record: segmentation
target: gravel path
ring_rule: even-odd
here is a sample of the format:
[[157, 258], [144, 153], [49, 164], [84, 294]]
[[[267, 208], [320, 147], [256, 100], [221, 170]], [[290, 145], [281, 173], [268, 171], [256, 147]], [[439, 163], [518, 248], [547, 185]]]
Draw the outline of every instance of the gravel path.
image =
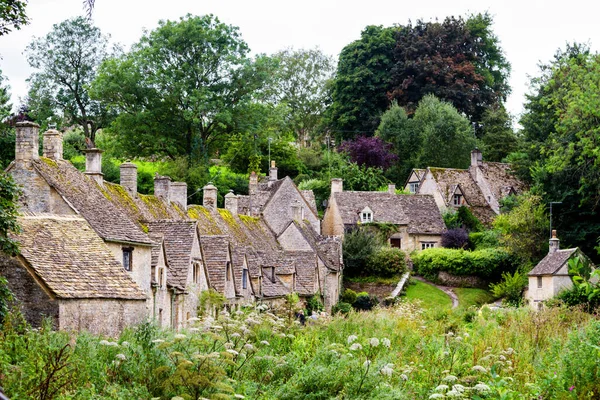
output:
[[452, 308], [457, 308], [459, 304], [457, 295], [454, 292], [451, 287], [443, 286], [438, 285], [432, 282], [428, 281], [421, 277], [417, 276], [412, 276], [411, 278], [421, 281], [428, 284], [432, 285], [441, 290], [448, 295], [451, 299], [453, 304]]

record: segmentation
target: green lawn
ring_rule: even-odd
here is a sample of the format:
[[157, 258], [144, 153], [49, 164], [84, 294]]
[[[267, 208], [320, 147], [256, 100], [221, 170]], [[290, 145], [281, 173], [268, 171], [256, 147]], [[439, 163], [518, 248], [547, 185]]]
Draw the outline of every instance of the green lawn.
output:
[[452, 302], [449, 296], [437, 288], [429, 284], [419, 281], [414, 280], [407, 288], [405, 298], [410, 299], [417, 299], [422, 301], [423, 308], [446, 308], [450, 309], [452, 306]]
[[467, 308], [471, 306], [480, 306], [494, 301], [492, 294], [488, 291], [483, 289], [469, 288], [454, 288], [453, 290], [456, 294], [459, 300], [459, 307], [463, 308]]

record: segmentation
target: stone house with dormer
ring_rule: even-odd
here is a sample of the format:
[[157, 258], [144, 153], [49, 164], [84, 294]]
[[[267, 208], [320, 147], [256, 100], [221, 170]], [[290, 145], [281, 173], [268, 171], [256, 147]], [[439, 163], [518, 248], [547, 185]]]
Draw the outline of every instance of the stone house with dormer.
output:
[[500, 201], [507, 196], [521, 194], [526, 188], [525, 184], [513, 175], [509, 164], [494, 162], [484, 162], [480, 149], [474, 149], [471, 153], [471, 166], [467, 169], [441, 168], [429, 167], [425, 169], [412, 169], [404, 189], [411, 193], [432, 195], [441, 212], [451, 211], [461, 206], [467, 206], [482, 223], [489, 225], [494, 217], [500, 213]]

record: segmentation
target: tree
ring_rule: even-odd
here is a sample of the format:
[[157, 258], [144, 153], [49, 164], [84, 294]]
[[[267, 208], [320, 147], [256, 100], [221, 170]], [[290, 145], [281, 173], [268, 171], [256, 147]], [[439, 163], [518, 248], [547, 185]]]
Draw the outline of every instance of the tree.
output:
[[386, 94], [391, 88], [390, 72], [393, 65], [393, 51], [395, 43], [395, 35], [400, 27], [367, 26], [361, 33], [361, 38], [344, 47], [340, 54], [332, 92], [332, 103], [328, 111], [329, 126], [333, 129], [338, 140], [349, 139], [362, 135], [372, 136], [379, 124], [380, 117], [390, 105]]
[[5, 78], [0, 70], [0, 170], [8, 165], [14, 159], [15, 141], [15, 136], [14, 131], [10, 125], [9, 117], [11, 116], [12, 105], [10, 101], [9, 85], [4, 85]]
[[424, 22], [420, 20], [414, 25], [410, 24], [397, 32], [394, 53], [394, 65], [392, 69], [392, 87], [389, 94], [390, 98], [395, 99], [412, 114], [421, 100], [426, 94], [433, 94], [441, 99], [449, 102], [473, 121], [480, 121], [486, 108], [505, 99], [509, 91], [507, 81], [510, 68], [501, 51], [498, 40], [491, 30], [492, 18], [487, 14], [471, 16], [467, 21], [461, 18], [448, 17], [442, 22]]
[[274, 64], [268, 57], [260, 56], [253, 60], [248, 57], [249, 48], [241, 38], [238, 28], [221, 22], [214, 15], [194, 16], [189, 14], [178, 21], [160, 21], [158, 28], [144, 35], [128, 54], [108, 60], [101, 66], [98, 78], [93, 84], [93, 96], [107, 103], [119, 115], [109, 129], [117, 134], [124, 145], [132, 154], [176, 157], [183, 154], [195, 161], [208, 157], [208, 149], [217, 147], [232, 133], [243, 131], [246, 115], [254, 110], [250, 108], [254, 98], [272, 73]]
[[503, 161], [509, 154], [518, 150], [519, 146], [519, 141], [512, 128], [512, 121], [503, 105], [497, 104], [485, 110], [482, 116], [481, 124], [475, 133], [481, 132], [480, 137], [483, 149], [482, 150], [485, 155], [486, 161], [499, 162]]
[[306, 50], [297, 50], [287, 49], [274, 54], [273, 57], [279, 61], [279, 65], [275, 73], [271, 96], [273, 104], [285, 104], [289, 112], [287, 118], [295, 134], [296, 139], [301, 146], [306, 147], [307, 143], [316, 136], [317, 129], [321, 124], [323, 114], [330, 102], [330, 87], [335, 65], [335, 61], [317, 48]]
[[10, 233], [16, 233], [20, 232], [20, 228], [17, 222], [18, 210], [17, 202], [20, 192], [17, 185], [9, 175], [0, 170], [0, 252], [12, 256], [18, 254], [19, 250], [18, 243], [10, 237]]
[[29, 20], [25, 13], [26, 1], [12, 0], [5, 0], [0, 3], [0, 36], [8, 34], [14, 29], [18, 30], [23, 26], [29, 23]]
[[85, 136], [94, 142], [96, 131], [106, 125], [110, 117], [102, 104], [91, 99], [88, 94], [88, 87], [95, 77], [98, 66], [108, 55], [107, 47], [108, 43], [107, 37], [101, 34], [100, 29], [91, 25], [89, 21], [82, 17], [77, 17], [53, 26], [53, 30], [44, 37], [35, 39], [26, 49], [26, 56], [31, 67], [37, 70], [29, 79], [31, 87], [28, 104], [33, 113], [39, 110], [42, 104], [54, 111], [61, 114], [67, 124], [77, 124], [83, 127]]
[[470, 164], [470, 151], [476, 146], [476, 142], [471, 125], [468, 120], [463, 116], [449, 103], [441, 101], [432, 95], [427, 95], [420, 102], [414, 114], [413, 121], [415, 128], [422, 137], [422, 145], [419, 150], [415, 149], [419, 155], [417, 164], [420, 168], [430, 166], [452, 168], [467, 168]]
[[397, 156], [391, 152], [392, 148], [391, 144], [384, 142], [380, 137], [370, 137], [360, 136], [354, 140], [344, 142], [340, 145], [339, 150], [340, 151], [348, 153], [350, 160], [360, 166], [373, 167], [384, 169], [388, 168], [396, 161]]

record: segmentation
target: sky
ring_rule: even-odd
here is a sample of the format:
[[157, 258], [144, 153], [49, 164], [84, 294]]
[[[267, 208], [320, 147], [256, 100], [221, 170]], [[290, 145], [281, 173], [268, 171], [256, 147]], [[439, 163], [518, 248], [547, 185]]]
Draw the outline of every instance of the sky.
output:
[[[337, 57], [344, 46], [359, 38], [362, 30], [368, 25], [403, 25], [409, 21], [442, 19], [448, 16], [464, 16], [471, 13], [488, 12], [494, 17], [493, 30], [499, 38], [506, 57], [512, 66], [510, 81], [512, 92], [507, 102], [508, 111], [517, 118], [523, 111], [524, 96], [529, 90], [529, 77], [538, 75], [538, 62], [550, 60], [557, 49], [565, 46], [567, 42], [589, 42], [595, 52], [600, 42], [600, 29], [596, 26], [600, 3], [588, 0], [555, 1], [527, 0], [453, 0], [390, 1], [322, 0], [288, 1], [284, 0], [167, 0], [96, 0], [92, 21], [106, 34], [110, 34], [111, 40], [127, 47], [138, 41], [144, 29], [153, 30], [161, 19], [177, 20], [188, 13], [198, 15], [213, 13], [223, 22], [240, 27], [240, 32], [254, 54], [261, 53], [270, 54], [285, 48], [305, 49], [318, 47], [326, 53]], [[16, 107], [27, 93], [27, 78], [34, 71], [29, 67], [23, 51], [33, 37], [43, 37], [52, 29], [52, 25], [83, 13], [82, 0], [29, 0], [26, 11], [32, 22], [22, 29], [0, 37], [0, 69], [10, 85], [13, 103]]]

